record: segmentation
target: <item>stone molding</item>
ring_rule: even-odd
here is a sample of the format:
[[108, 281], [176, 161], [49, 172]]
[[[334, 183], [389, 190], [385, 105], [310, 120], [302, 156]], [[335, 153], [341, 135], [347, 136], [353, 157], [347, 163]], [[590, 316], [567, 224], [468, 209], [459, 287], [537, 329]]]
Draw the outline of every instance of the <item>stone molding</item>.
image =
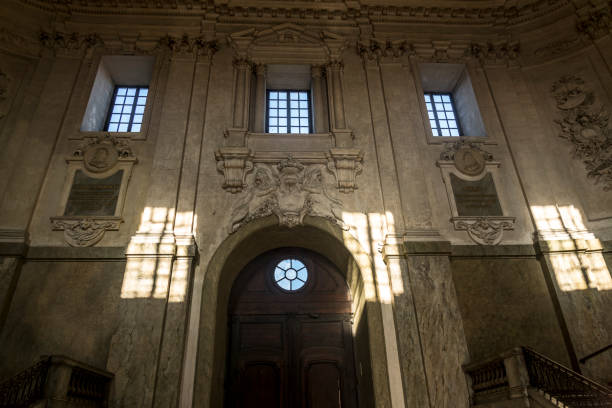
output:
[[51, 51], [56, 56], [72, 58], [81, 58], [90, 50], [96, 46], [103, 45], [102, 39], [96, 34], [82, 34], [75, 32], [70, 33], [59, 31], [41, 31], [39, 37], [42, 48]]
[[456, 230], [466, 230], [470, 238], [476, 243], [480, 245], [496, 245], [500, 243], [503, 237], [504, 230], [514, 230], [515, 218], [513, 217], [488, 216], [478, 217], [470, 217], [462, 216], [460, 217], [453, 217], [451, 220]]
[[[364, 18], [378, 21], [425, 22], [443, 22], [469, 24], [517, 24], [535, 20], [548, 15], [553, 11], [569, 7], [567, 2], [560, 0], [533, 0], [522, 4], [485, 2], [481, 5], [452, 6], [423, 3], [406, 6], [386, 5], [363, 5], [358, 2], [329, 2], [305, 1], [289, 5], [273, 1], [264, 5], [255, 0], [243, 2], [238, 6], [230, 5], [227, 0], [216, 0], [212, 3], [197, 3], [187, 0], [144, 0], [138, 2], [138, 7], [133, 9], [140, 11], [153, 10], [162, 15], [200, 15], [204, 12], [214, 13], [220, 17], [232, 17], [250, 19], [255, 17], [268, 19], [272, 18], [310, 20], [342, 20]], [[116, 7], [94, 0], [84, 0], [75, 5], [61, 5], [65, 12], [79, 12], [87, 14], [116, 14]], [[31, 5], [50, 12], [57, 12], [57, 4], [52, 0], [21, 0], [21, 3]]]
[[210, 62], [214, 54], [219, 48], [218, 42], [214, 40], [210, 41], [207, 41], [204, 36], [191, 37], [186, 34], [178, 37], [167, 35], [159, 39], [159, 46], [170, 50], [172, 58], [196, 58]]
[[612, 130], [608, 128], [610, 116], [609, 110], [604, 106], [596, 107], [594, 92], [587, 88], [583, 79], [574, 75], [566, 75], [554, 82], [551, 88], [551, 92], [556, 101], [556, 106], [561, 114], [561, 119], [554, 120], [560, 127], [559, 137], [570, 142], [573, 148], [572, 155], [583, 162], [588, 178], [593, 180], [595, 185], [601, 185], [604, 191], [612, 191], [612, 142]]
[[285, 63], [293, 61], [305, 61], [316, 64], [322, 64], [339, 60], [348, 40], [340, 35], [323, 30], [309, 30], [303, 26], [292, 23], [282, 23], [259, 30], [253, 28], [232, 33], [227, 36], [227, 42], [233, 48], [237, 58], [253, 64], [278, 63]]
[[306, 215], [325, 218], [345, 228], [339, 210], [343, 203], [329, 194], [326, 186], [327, 182], [324, 176], [324, 166], [316, 164], [304, 164], [290, 156], [277, 164], [258, 164], [255, 169], [252, 182], [233, 207], [230, 229], [231, 234], [242, 226], [255, 219], [273, 215], [277, 217], [279, 225], [291, 228], [302, 224]]
[[503, 40], [473, 42], [458, 40], [436, 40], [428, 42], [410, 41], [405, 39], [384, 40], [373, 38], [366, 41], [357, 41], [357, 53], [361, 55], [364, 61], [381, 63], [392, 62], [405, 56], [413, 56], [422, 61], [433, 62], [466, 62], [472, 59], [476, 59], [483, 65], [517, 65], [520, 54], [520, 44], [516, 41]]
[[64, 231], [64, 238], [69, 245], [75, 247], [87, 247], [92, 246], [99, 242], [103, 237], [106, 231], [111, 230], [118, 230], [120, 225], [123, 221], [121, 217], [98, 216], [76, 217], [63, 216], [59, 217], [51, 217], [52, 229], [56, 231]]

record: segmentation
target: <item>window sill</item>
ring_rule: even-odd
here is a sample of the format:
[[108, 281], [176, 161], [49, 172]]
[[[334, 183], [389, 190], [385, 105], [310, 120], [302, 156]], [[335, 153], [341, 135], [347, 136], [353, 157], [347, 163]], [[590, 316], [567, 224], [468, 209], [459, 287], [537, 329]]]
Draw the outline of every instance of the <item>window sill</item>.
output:
[[145, 139], [145, 130], [141, 130], [140, 132], [120, 132], [98, 131], [89, 131], [79, 130], [78, 135], [75, 139], [79, 140], [85, 138], [89, 138], [93, 137], [109, 135], [116, 138], [127, 138], [135, 140], [141, 139]]
[[254, 133], [248, 132], [246, 139], [247, 147], [256, 151], [278, 151], [283, 152], [306, 151], [327, 151], [333, 147], [333, 136], [329, 133], [288, 134], [286, 133]]
[[469, 141], [479, 142], [483, 143], [487, 145], [496, 145], [497, 143], [493, 141], [490, 137], [486, 136], [433, 136], [430, 132], [427, 137], [428, 137], [428, 144], [441, 144], [458, 141], [460, 140]]

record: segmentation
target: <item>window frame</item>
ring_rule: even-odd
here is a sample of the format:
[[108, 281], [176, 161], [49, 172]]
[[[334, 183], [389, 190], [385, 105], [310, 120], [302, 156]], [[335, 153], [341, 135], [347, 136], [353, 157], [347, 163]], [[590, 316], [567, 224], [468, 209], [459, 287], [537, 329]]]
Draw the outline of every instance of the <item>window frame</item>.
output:
[[[115, 85], [111, 102], [108, 108], [107, 117], [105, 121], [104, 131], [114, 133], [139, 133], [142, 131], [142, 127], [144, 123], [144, 118], [149, 98], [149, 86], [118, 85]], [[109, 128], [114, 109], [116, 105], [116, 99], [120, 88], [132, 89], [136, 89], [136, 95], [134, 95], [134, 100], [132, 104], [132, 107], [128, 124], [128, 131], [120, 131], [118, 126], [118, 130], [114, 131], [109, 130]], [[136, 106], [143, 106], [142, 119], [139, 124], [141, 128], [137, 131], [132, 131], [134, 116], [136, 113]], [[138, 99], [141, 97], [139, 93], [143, 90], [147, 90], [147, 95], [145, 95], [145, 105], [138, 105]], [[121, 126], [121, 121], [117, 124]], [[126, 106], [126, 104], [122, 104], [122, 106]], [[118, 114], [122, 115], [123, 113]]]
[[[266, 97], [265, 104], [266, 102], [265, 117], [265, 134], [313, 134], [313, 119], [312, 96], [311, 89], [266, 89]], [[287, 95], [287, 117], [286, 115], [287, 123], [287, 130], [291, 129], [291, 117], [290, 113], [291, 109], [290, 104], [291, 100], [289, 96], [291, 92], [301, 92], [307, 94], [308, 110], [308, 133], [294, 132], [289, 131], [284, 133], [276, 132], [269, 132], [270, 124], [269, 125], [270, 116], [270, 92], [285, 92]], [[303, 109], [302, 107], [297, 109]], [[278, 115], [276, 118], [280, 118]], [[301, 120], [301, 117], [297, 118]], [[277, 125], [276, 127], [281, 127]], [[299, 128], [303, 126], [298, 126]]]
[[[430, 95], [431, 99], [431, 102], [435, 116], [434, 120], [436, 123], [436, 129], [440, 134], [438, 135], [433, 135], [433, 130], [434, 130], [431, 126], [431, 122], [429, 122], [430, 129], [432, 132], [432, 137], [445, 137], [454, 138], [461, 137], [465, 136], [460, 122], [456, 107], [456, 103], [452, 92], [423, 92], [423, 99], [425, 103], [425, 106], [427, 106], [427, 101], [424, 96]], [[455, 136], [451, 135], [445, 136], [440, 133], [442, 129], [439, 124], [438, 111], [435, 107], [435, 102], [433, 99], [434, 96], [447, 96], [449, 97], [453, 115], [454, 115], [454, 119], [453, 119], [456, 123], [456, 128], [459, 134]], [[426, 108], [427, 118], [429, 121], [433, 120], [428, 115], [429, 111]], [[444, 114], [449, 111], [444, 110]], [[451, 129], [449, 126], [447, 129]], [[441, 102], [445, 103], [444, 101]]]

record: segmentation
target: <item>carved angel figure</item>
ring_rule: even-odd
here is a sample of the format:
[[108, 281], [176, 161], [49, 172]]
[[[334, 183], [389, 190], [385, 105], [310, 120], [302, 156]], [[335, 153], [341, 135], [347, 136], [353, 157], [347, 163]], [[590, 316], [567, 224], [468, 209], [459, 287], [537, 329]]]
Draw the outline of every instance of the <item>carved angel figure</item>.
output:
[[273, 214], [277, 216], [280, 225], [291, 227], [302, 224], [306, 215], [316, 216], [326, 218], [343, 225], [340, 216], [338, 209], [342, 204], [340, 201], [330, 196], [325, 187], [321, 165], [311, 165], [307, 167], [290, 157], [275, 166], [269, 165], [258, 165], [250, 183], [242, 198], [237, 204], [232, 213], [231, 232], [235, 232], [238, 228], [254, 219], [268, 216]]

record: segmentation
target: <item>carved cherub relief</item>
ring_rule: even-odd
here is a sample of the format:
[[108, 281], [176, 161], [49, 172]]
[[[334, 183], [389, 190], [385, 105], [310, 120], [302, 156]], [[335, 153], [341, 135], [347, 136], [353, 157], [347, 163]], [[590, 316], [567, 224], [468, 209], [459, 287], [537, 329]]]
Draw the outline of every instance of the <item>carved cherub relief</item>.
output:
[[323, 175], [322, 165], [312, 165], [306, 166], [290, 157], [275, 166], [261, 164], [256, 166], [252, 182], [248, 183], [249, 187], [235, 207], [232, 213], [231, 232], [235, 232], [240, 227], [254, 219], [273, 215], [277, 215], [280, 225], [291, 227], [302, 224], [306, 215], [322, 217], [343, 225], [338, 209], [343, 203], [329, 195]]

